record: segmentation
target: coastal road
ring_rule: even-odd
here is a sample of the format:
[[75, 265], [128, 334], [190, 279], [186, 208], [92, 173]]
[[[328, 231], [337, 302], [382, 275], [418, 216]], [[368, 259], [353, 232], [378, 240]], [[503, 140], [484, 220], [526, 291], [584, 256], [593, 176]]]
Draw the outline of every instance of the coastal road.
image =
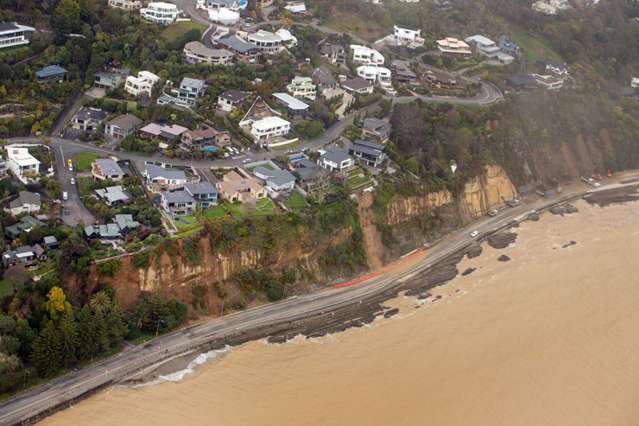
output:
[[496, 217], [486, 217], [467, 227], [455, 232], [432, 248], [383, 274], [367, 280], [355, 286], [338, 289], [331, 289], [300, 297], [293, 297], [281, 302], [262, 306], [184, 329], [159, 337], [144, 345], [128, 350], [78, 371], [72, 372], [48, 383], [25, 392], [0, 404], [0, 425], [13, 425], [39, 417], [83, 396], [87, 393], [122, 381], [166, 359], [200, 349], [207, 343], [251, 331], [260, 332], [266, 328], [320, 315], [337, 309], [356, 305], [368, 299], [395, 289], [399, 289], [403, 282], [420, 273], [426, 273], [435, 264], [469, 245], [475, 240], [468, 235], [472, 229], [480, 232], [479, 238], [504, 227], [514, 220], [522, 221], [531, 210], [540, 210], [558, 201], [583, 195], [586, 191], [583, 185], [556, 197], [506, 210]]

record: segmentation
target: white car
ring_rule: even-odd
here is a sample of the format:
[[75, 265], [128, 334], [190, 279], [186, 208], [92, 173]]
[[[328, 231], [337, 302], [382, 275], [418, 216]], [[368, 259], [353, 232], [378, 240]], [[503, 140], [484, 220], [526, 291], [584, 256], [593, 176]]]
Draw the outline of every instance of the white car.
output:
[[471, 232], [470, 235], [473, 238], [477, 237], [479, 235], [479, 231], [475, 230]]
[[68, 199], [68, 194], [65, 190], [62, 194], [63, 201], [67, 201]]
[[70, 180], [71, 185], [75, 185], [76, 183], [75, 179], [73, 176]]

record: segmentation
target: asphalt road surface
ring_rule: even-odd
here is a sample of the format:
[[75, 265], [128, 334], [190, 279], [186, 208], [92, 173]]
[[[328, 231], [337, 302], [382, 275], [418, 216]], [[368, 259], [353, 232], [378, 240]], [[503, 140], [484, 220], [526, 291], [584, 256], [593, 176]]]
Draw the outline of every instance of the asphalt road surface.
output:
[[470, 237], [469, 232], [476, 229], [480, 234], [478, 238], [502, 228], [514, 220], [523, 220], [532, 209], [540, 210], [560, 200], [581, 196], [585, 191], [580, 187], [560, 196], [506, 210], [496, 217], [483, 218], [472, 225], [454, 233], [435, 246], [417, 260], [355, 286], [341, 289], [332, 289], [300, 297], [294, 297], [281, 302], [267, 305], [214, 320], [160, 337], [144, 345], [126, 351], [78, 371], [72, 372], [44, 385], [34, 388], [0, 404], [0, 425], [13, 425], [30, 419], [80, 397], [90, 391], [122, 381], [139, 371], [169, 357], [186, 353], [214, 340], [235, 335], [240, 332], [302, 319], [356, 304], [365, 299], [400, 286], [403, 281], [418, 273], [425, 272], [434, 264], [470, 244], [476, 239]]

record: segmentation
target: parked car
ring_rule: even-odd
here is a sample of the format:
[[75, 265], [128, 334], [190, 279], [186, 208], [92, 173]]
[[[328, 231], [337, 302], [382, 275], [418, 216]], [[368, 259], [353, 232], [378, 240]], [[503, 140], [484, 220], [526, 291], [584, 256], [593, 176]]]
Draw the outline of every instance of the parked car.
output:
[[479, 231], [475, 230], [471, 232], [470, 235], [473, 238], [477, 237], [479, 235]]
[[68, 201], [68, 192], [64, 191], [62, 194], [63, 201]]

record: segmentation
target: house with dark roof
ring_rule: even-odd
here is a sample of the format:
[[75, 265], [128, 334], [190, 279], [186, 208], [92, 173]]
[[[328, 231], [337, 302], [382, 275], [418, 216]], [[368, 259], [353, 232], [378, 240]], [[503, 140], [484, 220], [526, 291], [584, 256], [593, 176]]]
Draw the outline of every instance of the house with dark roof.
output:
[[354, 161], [352, 157], [344, 150], [339, 148], [330, 148], [322, 152], [320, 150], [320, 156], [318, 164], [322, 167], [328, 170], [333, 171], [342, 171], [348, 169], [354, 165]]
[[94, 179], [100, 181], [104, 180], [109, 179], [115, 182], [121, 181], [124, 178], [125, 174], [121, 168], [116, 161], [110, 158], [105, 159], [97, 159], [92, 163], [92, 167], [91, 171]]
[[196, 201], [186, 190], [178, 190], [174, 191], [166, 191], [161, 193], [161, 206], [166, 212], [172, 216], [185, 216], [190, 215], [195, 211], [196, 205]]
[[304, 159], [294, 162], [293, 174], [297, 176], [297, 180], [301, 188], [308, 193], [313, 193], [325, 190], [327, 189], [330, 182], [329, 172], [323, 168], [308, 159]]
[[363, 140], [356, 140], [349, 149], [349, 154], [355, 158], [360, 162], [371, 167], [380, 167], [386, 159], [386, 156], [384, 152], [385, 146], [381, 144], [376, 143]]
[[143, 123], [143, 121], [134, 115], [130, 114], [123, 114], [125, 115], [120, 115], [107, 122], [105, 126], [105, 135], [116, 140], [121, 140], [135, 133]]
[[108, 89], [115, 89], [124, 84], [127, 78], [130, 74], [130, 69], [122, 69], [114, 68], [107, 71], [103, 71], [95, 73], [94, 82], [94, 86], [99, 88]]
[[32, 229], [46, 226], [46, 224], [39, 220], [31, 216], [23, 216], [16, 224], [4, 227], [5, 234], [8, 238], [12, 240], [19, 237], [22, 233], [29, 233]]
[[521, 54], [521, 49], [519, 45], [513, 41], [506, 35], [501, 35], [498, 39], [497, 46], [505, 53], [514, 57], [519, 57]]
[[14, 250], [5, 251], [2, 256], [2, 261], [4, 268], [20, 264], [24, 266], [34, 266], [38, 261], [47, 259], [44, 249], [38, 244], [32, 246], [21, 246]]
[[396, 81], [400, 83], [406, 83], [414, 85], [418, 84], [417, 77], [416, 73], [411, 69], [408, 61], [405, 61], [396, 59], [391, 62], [392, 78]]
[[231, 141], [228, 131], [218, 130], [212, 127], [204, 126], [202, 128], [194, 130], [188, 130], [181, 135], [180, 142], [180, 149], [189, 152], [203, 151], [204, 152], [214, 152], [223, 147], [230, 145]]
[[41, 207], [41, 198], [40, 194], [32, 192], [26, 191], [20, 191], [18, 197], [10, 202], [8, 207], [5, 210], [15, 216], [25, 213], [35, 213], [39, 211]]
[[366, 79], [359, 77], [347, 80], [342, 83], [342, 88], [347, 91], [356, 94], [369, 94], [373, 93], [374, 88], [372, 83]]
[[64, 81], [68, 72], [66, 69], [58, 65], [50, 65], [36, 71], [36, 78], [38, 82]]
[[320, 55], [325, 58], [329, 60], [332, 64], [344, 64], [346, 61], [346, 51], [344, 47], [340, 45], [336, 44], [327, 43], [320, 46]]
[[320, 90], [329, 89], [334, 89], [339, 86], [331, 71], [323, 67], [317, 67], [313, 72], [311, 77], [313, 82]]
[[244, 102], [251, 97], [251, 93], [235, 90], [230, 90], [224, 92], [218, 96], [217, 103], [217, 109], [224, 112], [231, 112], [234, 110], [239, 110]]
[[126, 204], [130, 202], [130, 195], [125, 191], [123, 187], [118, 185], [95, 190], [96, 195], [100, 200], [104, 201], [107, 205], [112, 206], [116, 206]]
[[84, 231], [85, 237], [92, 239], [98, 239], [108, 241], [121, 239], [131, 232], [133, 230], [138, 228], [142, 225], [133, 219], [133, 216], [129, 214], [116, 214], [112, 223], [85, 226]]
[[213, 184], [207, 181], [201, 181], [203, 182], [190, 183], [184, 184], [184, 189], [195, 201], [197, 206], [204, 209], [217, 205], [218, 201], [218, 192]]
[[170, 168], [171, 167], [164, 167], [149, 163], [145, 165], [144, 171], [142, 173], [146, 181], [147, 187], [151, 190], [156, 192], [162, 189], [174, 190], [182, 187], [188, 182], [188, 178], [183, 170]]
[[71, 126], [73, 129], [85, 132], [95, 132], [109, 115], [109, 113], [98, 108], [86, 107], [82, 107], [72, 119]]
[[15, 22], [0, 22], [0, 49], [24, 45], [29, 44], [32, 37], [35, 32], [35, 28], [19, 24]]
[[392, 127], [390, 123], [386, 121], [377, 118], [371, 117], [365, 119], [363, 123], [362, 130], [362, 137], [369, 137], [383, 142], [387, 140], [391, 136]]
[[219, 38], [217, 42], [219, 45], [231, 51], [235, 54], [238, 61], [244, 63], [255, 63], [261, 53], [259, 48], [254, 44], [244, 40], [233, 34]]
[[253, 174], [264, 181], [266, 188], [276, 192], [289, 192], [294, 188], [296, 177], [288, 171], [259, 166], [253, 169]]

